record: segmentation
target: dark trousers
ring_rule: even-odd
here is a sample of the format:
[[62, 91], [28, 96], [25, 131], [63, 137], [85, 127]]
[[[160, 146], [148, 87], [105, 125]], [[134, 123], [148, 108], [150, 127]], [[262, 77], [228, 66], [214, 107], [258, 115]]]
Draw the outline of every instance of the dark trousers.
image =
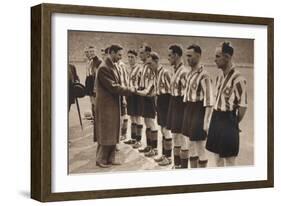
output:
[[116, 147], [116, 145], [102, 145], [98, 144], [96, 156], [96, 162], [104, 164], [110, 164], [115, 161]]

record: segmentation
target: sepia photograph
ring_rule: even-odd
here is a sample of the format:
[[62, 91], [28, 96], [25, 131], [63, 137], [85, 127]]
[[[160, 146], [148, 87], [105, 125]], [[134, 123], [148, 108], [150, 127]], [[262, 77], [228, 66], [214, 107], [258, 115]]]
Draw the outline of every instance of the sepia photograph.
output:
[[235, 38], [157, 34], [67, 30], [67, 36], [68, 80], [67, 84], [68, 92], [68, 174], [137, 172], [181, 169], [188, 170], [253, 166], [255, 162], [254, 143], [255, 139], [254, 130], [254, 39], [246, 38]]
[[273, 73], [273, 18], [267, 18], [212, 14], [95, 7], [87, 6], [43, 4], [32, 8], [32, 116], [31, 179], [32, 197], [41, 201], [75, 200], [117, 197], [185, 193], [260, 188], [273, 187], [274, 180], [273, 105], [274, 100]]

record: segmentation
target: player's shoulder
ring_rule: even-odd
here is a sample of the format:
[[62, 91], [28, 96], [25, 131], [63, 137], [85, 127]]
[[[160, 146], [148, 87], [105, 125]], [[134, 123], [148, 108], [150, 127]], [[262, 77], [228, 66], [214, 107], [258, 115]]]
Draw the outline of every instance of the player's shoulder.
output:
[[141, 64], [143, 68], [149, 68], [149, 67], [148, 63], [143, 63]]
[[184, 64], [182, 63], [180, 67], [181, 70], [188, 70], [188, 67]]
[[164, 66], [162, 68], [162, 75], [165, 77], [171, 77], [173, 73], [172, 73], [171, 69], [168, 68]]
[[141, 67], [141, 64], [140, 63], [136, 63], [134, 66], [134, 67], [139, 68]]
[[121, 60], [117, 62], [117, 66], [125, 68], [126, 66], [126, 64], [122, 61]]
[[180, 68], [180, 71], [181, 75], [187, 75], [190, 71], [190, 69], [188, 67], [183, 64], [182, 64]]
[[224, 77], [222, 72], [220, 70], [215, 76], [215, 83], [216, 85], [221, 84]]
[[210, 76], [209, 72], [203, 67], [205, 66], [201, 66], [200, 70], [199, 70], [201, 77], [201, 79], [211, 79]]
[[163, 73], [167, 74], [172, 72], [171, 69], [166, 66], [162, 65], [161, 66], [163, 70]]
[[246, 82], [247, 82], [245, 77], [238, 69], [234, 69], [233, 80], [234, 84], [238, 83], [238, 82], [246, 84]]

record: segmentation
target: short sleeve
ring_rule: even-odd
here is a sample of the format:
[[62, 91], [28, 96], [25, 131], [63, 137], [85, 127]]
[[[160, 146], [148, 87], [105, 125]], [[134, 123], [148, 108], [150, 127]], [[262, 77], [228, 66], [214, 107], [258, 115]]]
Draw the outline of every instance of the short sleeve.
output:
[[206, 75], [204, 75], [200, 82], [202, 87], [203, 93], [203, 103], [204, 107], [211, 106], [213, 105], [214, 101], [213, 91], [212, 87], [212, 83], [210, 77]]
[[235, 95], [237, 102], [237, 106], [242, 107], [247, 107], [248, 103], [247, 96], [247, 84], [246, 79], [242, 78], [239, 78], [239, 81], [236, 82], [235, 87]]

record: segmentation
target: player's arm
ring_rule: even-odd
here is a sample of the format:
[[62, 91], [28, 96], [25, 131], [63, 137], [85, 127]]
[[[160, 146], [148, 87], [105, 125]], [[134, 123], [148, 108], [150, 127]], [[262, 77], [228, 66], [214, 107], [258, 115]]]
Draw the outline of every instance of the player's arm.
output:
[[213, 94], [211, 81], [210, 77], [206, 75], [201, 81], [201, 85], [203, 90], [204, 99], [203, 101], [203, 105], [205, 108], [204, 124], [203, 128], [206, 133], [208, 133], [210, 123], [213, 109], [212, 104], [213, 106]]
[[165, 85], [164, 85], [166, 90], [170, 92], [170, 88], [171, 78], [172, 74], [171, 76], [171, 72], [166, 72], [165, 71], [164, 76]]
[[204, 121], [203, 129], [207, 134], [208, 132], [210, 123], [212, 114], [213, 108], [212, 106], [208, 106], [205, 108], [205, 112]]
[[242, 121], [243, 117], [244, 118], [247, 108], [245, 107], [239, 107], [238, 110], [238, 122]]
[[235, 88], [236, 97], [238, 101], [238, 122], [241, 122], [245, 115], [247, 108], [247, 97], [246, 80], [243, 78], [242, 78], [236, 83]]

